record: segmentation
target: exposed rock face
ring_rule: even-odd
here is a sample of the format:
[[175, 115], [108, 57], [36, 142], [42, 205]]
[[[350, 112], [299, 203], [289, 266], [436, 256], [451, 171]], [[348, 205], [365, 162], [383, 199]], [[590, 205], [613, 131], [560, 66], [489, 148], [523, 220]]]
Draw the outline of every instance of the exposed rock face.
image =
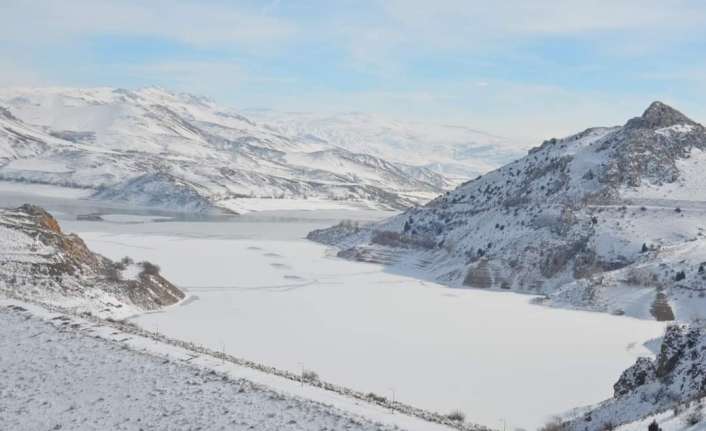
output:
[[676, 181], [680, 174], [675, 161], [687, 157], [693, 148], [706, 149], [706, 134], [703, 127], [676, 110], [660, 102], [654, 102], [642, 116], [631, 120], [609, 140], [605, 141], [599, 149], [614, 152], [602, 181], [607, 184], [625, 184], [632, 187], [638, 187], [645, 179], [658, 183], [668, 183]]
[[657, 129], [671, 127], [677, 125], [686, 125], [697, 126], [698, 124], [679, 111], [659, 101], [655, 101], [646, 109], [642, 116], [631, 120], [627, 123], [627, 127], [637, 129], [643, 128], [652, 129]]
[[489, 288], [493, 287], [494, 282], [487, 259], [481, 259], [475, 266], [470, 268], [464, 281], [465, 285], [478, 288]]
[[[0, 290], [16, 296], [27, 297], [31, 299], [68, 302], [81, 309], [108, 314], [121, 314], [124, 308], [149, 310], [176, 303], [185, 297], [184, 293], [165, 279], [150, 264], [136, 264], [132, 262], [114, 262], [90, 251], [83, 241], [76, 235], [63, 233], [56, 219], [43, 209], [32, 205], [24, 205], [14, 210], [0, 210]], [[128, 265], [142, 265], [142, 269], [134, 279], [124, 279], [122, 273]]]
[[694, 325], [674, 325], [667, 328], [657, 359], [639, 358], [633, 366], [624, 371], [614, 386], [614, 398], [597, 405], [594, 409], [568, 422], [566, 430], [598, 431], [604, 429], [606, 424], [618, 425], [638, 420], [650, 413], [673, 408], [706, 396], [706, 328]]
[[[405, 266], [410, 262], [425, 261], [425, 276], [450, 286], [504, 288], [549, 296], [546, 303], [663, 320], [679, 319], [680, 310], [690, 319], [694, 313], [706, 318], [706, 307], [679, 306], [706, 297], [705, 272], [696, 272], [706, 250], [706, 236], [695, 232], [706, 212], [703, 207], [685, 213], [667, 198], [643, 204], [637, 202], [658, 186], [678, 187], [685, 181], [700, 185], [701, 171], [693, 167], [685, 171], [684, 162], [703, 161], [706, 168], [706, 129], [662, 102], [655, 102], [639, 117], [629, 120], [623, 127], [591, 128], [568, 138], [547, 140], [525, 157], [466, 183], [421, 207], [410, 209], [396, 217], [355, 230], [338, 227], [316, 232], [310, 238], [345, 249], [340, 255], [352, 258], [386, 255], [400, 257], [393, 265]], [[383, 231], [388, 239], [396, 232], [405, 242], [378, 241]], [[674, 273], [686, 267], [686, 279], [675, 286]], [[706, 202], [706, 189], [700, 195], [686, 198]], [[428, 247], [411, 247], [407, 245], [422, 240]], [[642, 251], [644, 241], [660, 244]]]
[[619, 397], [628, 394], [640, 386], [655, 380], [656, 376], [656, 370], [654, 361], [650, 358], [640, 357], [633, 366], [625, 370], [621, 375], [619, 379], [614, 385], [614, 396]]

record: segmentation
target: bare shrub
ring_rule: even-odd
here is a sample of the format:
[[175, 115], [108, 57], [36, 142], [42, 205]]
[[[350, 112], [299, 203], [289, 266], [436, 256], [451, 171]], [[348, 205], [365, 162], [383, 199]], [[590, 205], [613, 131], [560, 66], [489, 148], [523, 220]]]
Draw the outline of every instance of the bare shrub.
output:
[[314, 382], [319, 381], [319, 377], [317, 373], [311, 370], [303, 370], [302, 375], [302, 380], [308, 382]]
[[369, 399], [374, 401], [378, 403], [383, 403], [387, 402], [387, 398], [383, 396], [378, 395], [372, 392], [371, 392], [366, 395], [366, 397]]
[[154, 276], [159, 275], [160, 271], [160, 267], [157, 265], [147, 261], [143, 261], [142, 263], [141, 261], [142, 270], [141, 274], [146, 275], [152, 275]]
[[703, 414], [701, 408], [698, 407], [686, 415], [685, 419], [685, 423], [689, 426], [693, 426], [700, 423], [704, 420]]
[[626, 271], [626, 276], [624, 280], [625, 283], [630, 285], [637, 286], [655, 286], [659, 285], [658, 279], [655, 278], [655, 274], [648, 269], [631, 267]]
[[417, 247], [418, 248], [430, 249], [435, 248], [436, 244], [433, 239], [419, 236], [411, 236], [392, 231], [376, 231], [371, 238], [371, 242], [380, 245], [401, 248]]
[[446, 417], [450, 420], [451, 420], [455, 422], [464, 422], [466, 417], [464, 413], [462, 411], [458, 410], [454, 410], [447, 414]]
[[538, 431], [563, 431], [565, 428], [564, 424], [561, 418], [559, 417], [552, 417], [546, 424], [541, 427]]
[[106, 279], [109, 281], [114, 282], [118, 282], [122, 280], [122, 277], [120, 268], [116, 265], [111, 265], [107, 268], [106, 275]]

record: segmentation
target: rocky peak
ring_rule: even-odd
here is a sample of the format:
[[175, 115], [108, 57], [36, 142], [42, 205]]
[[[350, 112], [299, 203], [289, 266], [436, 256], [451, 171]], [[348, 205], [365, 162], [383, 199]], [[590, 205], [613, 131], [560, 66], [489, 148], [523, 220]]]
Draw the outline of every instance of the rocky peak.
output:
[[646, 128], [654, 130], [679, 125], [690, 125], [694, 126], [698, 124], [679, 111], [666, 104], [659, 101], [655, 101], [645, 110], [642, 116], [631, 119], [626, 126], [633, 129], [640, 128]]

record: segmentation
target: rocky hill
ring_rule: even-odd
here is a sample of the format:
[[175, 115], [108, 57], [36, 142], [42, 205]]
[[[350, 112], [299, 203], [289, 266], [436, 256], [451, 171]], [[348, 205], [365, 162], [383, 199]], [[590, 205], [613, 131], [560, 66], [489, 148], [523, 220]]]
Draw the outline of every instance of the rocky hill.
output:
[[306, 139], [265, 123], [256, 122], [204, 98], [152, 88], [133, 91], [108, 88], [81, 89], [50, 88], [46, 89], [0, 89], [0, 180], [22, 183], [41, 183], [89, 190], [96, 199], [184, 211], [206, 211], [213, 208], [234, 212], [244, 212], [262, 207], [286, 209], [304, 202], [312, 209], [344, 206], [401, 209], [427, 201], [454, 184], [451, 179], [422, 166], [387, 161], [383, 158], [344, 148], [328, 141]]
[[513, 290], [546, 296], [546, 303], [663, 320], [706, 317], [706, 240], [704, 236], [706, 208], [706, 183], [701, 172], [706, 165], [706, 129], [672, 108], [656, 101], [643, 114], [620, 127], [592, 128], [567, 138], [548, 140], [521, 159], [464, 184], [425, 205], [379, 223], [359, 228], [348, 224], [310, 234], [310, 238], [340, 247], [342, 257], [389, 264], [391, 270], [412, 273], [452, 286]]
[[706, 419], [704, 415], [706, 392], [706, 328], [695, 325], [675, 325], [668, 327], [660, 348], [655, 359], [641, 358], [630, 368], [624, 371], [614, 386], [614, 397], [596, 406], [577, 410], [564, 425], [566, 430], [600, 431], [622, 425], [638, 422], [645, 422], [644, 418], [650, 417], [659, 424], [665, 422], [676, 422], [677, 429], [686, 429], [699, 424], [703, 425]]
[[185, 297], [184, 293], [159, 274], [159, 267], [148, 262], [136, 263], [127, 258], [117, 263], [90, 251], [78, 236], [64, 233], [51, 215], [39, 207], [26, 205], [15, 209], [0, 209], [0, 295], [4, 294], [9, 296], [53, 303], [106, 316], [126, 316], [142, 310], [151, 310], [176, 303]]

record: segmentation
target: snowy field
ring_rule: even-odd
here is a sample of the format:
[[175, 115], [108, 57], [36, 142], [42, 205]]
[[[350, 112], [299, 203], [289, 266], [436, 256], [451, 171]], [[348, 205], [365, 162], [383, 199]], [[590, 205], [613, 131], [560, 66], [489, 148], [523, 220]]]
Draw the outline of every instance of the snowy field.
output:
[[325, 247], [302, 239], [308, 231], [335, 223], [335, 219], [357, 214], [374, 219], [375, 212], [313, 212], [309, 213], [258, 214], [231, 221], [117, 223], [105, 222], [78, 222], [71, 218], [59, 219], [66, 231], [79, 233], [92, 249], [115, 259], [126, 255], [159, 263], [165, 276], [192, 295], [183, 304], [158, 312], [133, 318], [141, 326], [238, 356], [296, 372], [315, 370], [323, 379], [363, 391], [371, 391], [416, 406], [442, 412], [461, 409], [469, 420], [500, 429], [503, 425], [533, 429], [545, 421], [550, 415], [610, 397], [613, 382], [640, 355], [650, 354], [641, 344], [662, 334], [662, 324], [595, 313], [551, 309], [530, 304], [530, 296], [475, 290], [454, 290], [385, 271], [381, 266], [339, 260]]
[[[274, 391], [266, 387], [251, 383], [258, 376], [246, 374], [248, 381], [237, 377], [243, 370], [215, 363], [194, 364], [203, 359], [89, 322], [47, 312], [35, 306], [27, 306], [32, 312], [7, 307], [0, 300], [0, 428], [10, 430], [176, 430], [321, 430], [398, 430], [397, 423], [407, 429], [446, 429], [401, 415], [392, 415], [377, 408], [363, 406], [367, 417], [377, 417], [378, 422], [331, 407], [342, 403], [333, 396], [323, 398], [325, 404]], [[273, 380], [268, 386], [281, 387], [286, 392], [294, 392]], [[300, 394], [317, 398], [317, 393], [302, 393], [306, 388], [301, 388]], [[356, 405], [346, 410], [356, 410]]]

